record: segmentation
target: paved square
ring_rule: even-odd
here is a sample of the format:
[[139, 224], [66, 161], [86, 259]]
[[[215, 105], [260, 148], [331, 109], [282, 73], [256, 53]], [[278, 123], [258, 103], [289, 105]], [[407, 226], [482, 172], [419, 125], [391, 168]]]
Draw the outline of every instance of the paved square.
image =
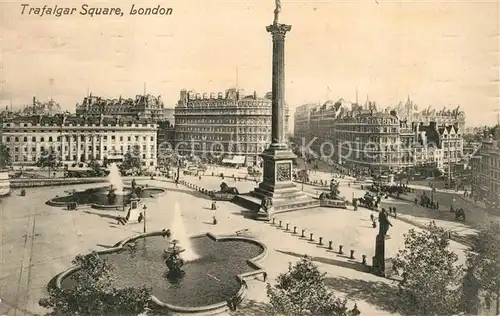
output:
[[[320, 208], [276, 215], [277, 221], [282, 220], [283, 228], [267, 223], [259, 222], [243, 217], [242, 208], [229, 202], [218, 202], [219, 207], [216, 212], [209, 210], [211, 200], [181, 185], [177, 186], [166, 179], [153, 180], [139, 180], [138, 184], [147, 184], [166, 188], [167, 192], [157, 199], [147, 202], [147, 231], [169, 228], [175, 203], [179, 203], [188, 234], [196, 234], [210, 231], [219, 234], [234, 234], [236, 230], [248, 229], [248, 236], [262, 241], [269, 247], [269, 255], [262, 261], [271, 282], [280, 273], [286, 270], [289, 262], [294, 262], [305, 254], [311, 255], [323, 271], [327, 272], [329, 285], [341, 296], [356, 300], [361, 311], [368, 315], [382, 315], [390, 313], [381, 297], [392, 286], [390, 281], [362, 271], [361, 255], [365, 254], [370, 265], [373, 254], [377, 229], [371, 228], [368, 210], [360, 211]], [[9, 315], [27, 315], [43, 312], [36, 302], [46, 294], [47, 283], [53, 276], [71, 266], [71, 260], [78, 254], [109, 247], [122, 239], [142, 232], [143, 224], [131, 223], [125, 226], [117, 226], [116, 221], [90, 210], [69, 211], [45, 205], [45, 201], [57, 195], [62, 195], [68, 187], [47, 187], [27, 190], [27, 196], [21, 197], [18, 192], [13, 192], [11, 196], [3, 199], [0, 205], [1, 219], [0, 297], [2, 309]], [[249, 299], [243, 305], [244, 309], [236, 314], [254, 314], [259, 311], [264, 312], [266, 299], [264, 282], [256, 280], [249, 283]], [[388, 233], [393, 237], [388, 242], [389, 253], [393, 254], [401, 247], [402, 235], [413, 226], [392, 218], [393, 226]], [[291, 229], [296, 226], [299, 233], [303, 229], [314, 234], [314, 244], [283, 230], [287, 222]], [[350, 260], [326, 249], [329, 240], [333, 240], [334, 250], [338, 250], [338, 245], [343, 245], [345, 254], [354, 248], [356, 260]], [[200, 186], [211, 185], [217, 188], [222, 179], [214, 177], [203, 177]], [[256, 182], [228, 182], [229, 186], [236, 185], [242, 192], [241, 186], [254, 187]], [[464, 246], [452, 242], [452, 247], [460, 253]], [[346, 184], [341, 190], [343, 195], [352, 194]], [[317, 246], [319, 236], [324, 237], [325, 246]], [[96, 185], [80, 185], [73, 188], [82, 190]], [[305, 185], [305, 190], [312, 193], [318, 189]], [[183, 177], [194, 184], [197, 177]], [[211, 225], [214, 214], [218, 220], [218, 225]]]

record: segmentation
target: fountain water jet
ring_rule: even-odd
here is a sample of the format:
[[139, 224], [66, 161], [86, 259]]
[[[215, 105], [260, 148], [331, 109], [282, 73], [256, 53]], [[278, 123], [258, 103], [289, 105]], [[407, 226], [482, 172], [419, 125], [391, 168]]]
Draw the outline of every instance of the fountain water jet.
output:
[[112, 163], [109, 168], [110, 172], [108, 176], [108, 181], [114, 190], [115, 195], [122, 195], [124, 194], [123, 189], [123, 185], [120, 172], [116, 163]]
[[176, 201], [174, 208], [174, 216], [171, 228], [171, 232], [173, 236], [172, 238], [178, 240], [183, 246], [184, 252], [182, 253], [182, 257], [186, 262], [190, 261], [194, 261], [200, 257], [194, 250], [190, 239], [187, 235], [182, 216], [179, 204]]

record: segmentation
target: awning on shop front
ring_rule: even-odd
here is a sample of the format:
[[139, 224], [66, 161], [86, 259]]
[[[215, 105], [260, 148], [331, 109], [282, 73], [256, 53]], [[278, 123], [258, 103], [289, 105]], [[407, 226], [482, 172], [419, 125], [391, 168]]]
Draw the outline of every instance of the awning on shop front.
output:
[[233, 162], [231, 163], [236, 164], [244, 164], [246, 159], [246, 157], [244, 156], [234, 156], [233, 158]]
[[224, 158], [222, 161], [222, 163], [233, 164], [240, 165], [245, 164], [246, 158], [245, 156], [235, 156], [231, 158]]

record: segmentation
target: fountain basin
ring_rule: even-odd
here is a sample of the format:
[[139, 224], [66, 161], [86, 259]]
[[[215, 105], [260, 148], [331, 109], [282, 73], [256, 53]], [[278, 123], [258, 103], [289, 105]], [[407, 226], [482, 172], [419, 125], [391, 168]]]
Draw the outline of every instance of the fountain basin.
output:
[[[132, 188], [125, 188], [124, 194], [119, 195], [117, 194], [114, 200], [110, 201], [108, 198], [109, 186], [105, 186], [107, 187], [92, 188], [82, 191], [77, 191], [70, 195], [53, 198], [45, 203], [49, 205], [59, 207], [65, 207], [70, 203], [75, 202], [79, 205], [90, 205], [92, 208], [104, 210], [108, 209], [111, 210], [120, 210], [125, 205], [129, 204], [132, 192]], [[155, 197], [160, 194], [165, 192], [165, 190], [161, 188], [151, 187], [144, 187], [137, 196], [138, 198], [142, 199]]]
[[[246, 293], [246, 279], [260, 276], [265, 272], [257, 262], [267, 256], [267, 247], [260, 242], [250, 238], [235, 236], [218, 237], [209, 233], [197, 236], [191, 237], [191, 243], [201, 258], [191, 262], [187, 261], [183, 268], [185, 274], [183, 278], [177, 282], [172, 282], [162, 276], [168, 269], [164, 262], [164, 248], [168, 247], [168, 238], [161, 237], [162, 232], [154, 232], [135, 236], [122, 241], [113, 248], [97, 252], [100, 256], [109, 260], [115, 267], [113, 272], [115, 286], [139, 286], [144, 284], [152, 289], [152, 295], [151, 301], [155, 308], [180, 314], [207, 313], [213, 314], [224, 313], [228, 310], [227, 300], [236, 297], [240, 300], [244, 298]], [[72, 286], [72, 275], [78, 272], [78, 267], [72, 267], [56, 277], [54, 285], [64, 289]], [[133, 250], [129, 245], [134, 244]]]

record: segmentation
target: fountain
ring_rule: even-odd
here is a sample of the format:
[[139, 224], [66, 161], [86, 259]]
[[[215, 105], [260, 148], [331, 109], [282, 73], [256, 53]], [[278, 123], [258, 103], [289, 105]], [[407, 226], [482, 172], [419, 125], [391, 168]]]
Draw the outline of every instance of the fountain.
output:
[[112, 163], [109, 168], [110, 172], [108, 176], [108, 181], [112, 187], [110, 188], [114, 188], [114, 193], [117, 195], [122, 195], [124, 194], [123, 185], [120, 172], [118, 167], [116, 163]]
[[181, 210], [177, 201], [174, 206], [174, 212], [173, 216], [174, 216], [172, 224], [171, 229], [170, 229], [173, 235], [173, 239], [177, 240], [177, 242], [182, 241], [184, 245], [183, 254], [183, 259], [186, 261], [193, 261], [201, 257], [195, 252], [191, 243], [191, 239], [187, 235], [183, 220]]
[[165, 252], [168, 256], [165, 262], [169, 270], [166, 277], [173, 279], [180, 279], [186, 273], [182, 269], [184, 264], [184, 260], [180, 256], [185, 250], [178, 246], [179, 241], [174, 239], [170, 243], [172, 246], [168, 248]]
[[50, 206], [61, 206], [66, 207], [75, 203], [78, 205], [91, 205], [91, 207], [96, 209], [125, 210], [128, 205], [133, 201], [137, 201], [143, 199], [153, 198], [166, 191], [164, 189], [153, 187], [144, 187], [138, 186], [135, 179], [132, 180], [131, 187], [124, 187], [120, 177], [119, 172], [115, 164], [112, 164], [110, 175], [108, 176], [109, 186], [103, 187], [94, 187], [81, 191], [74, 190], [66, 196], [57, 196], [46, 202]]
[[[206, 313], [206, 315], [227, 314], [228, 303], [243, 299], [246, 289], [245, 279], [265, 275], [264, 269], [255, 261], [262, 259], [268, 253], [265, 245], [255, 240], [239, 236], [218, 237], [210, 233], [187, 237], [179, 204], [175, 203], [172, 229], [147, 233], [125, 239], [114, 248], [101, 251], [98, 255], [113, 265], [111, 283], [118, 288], [127, 287], [138, 287], [147, 284], [152, 290], [152, 303], [155, 309], [181, 314]], [[60, 289], [71, 289], [78, 285], [79, 267], [75, 266], [58, 275], [54, 281], [54, 286]], [[164, 249], [167, 237], [168, 248]], [[182, 241], [183, 247], [178, 246]]]

